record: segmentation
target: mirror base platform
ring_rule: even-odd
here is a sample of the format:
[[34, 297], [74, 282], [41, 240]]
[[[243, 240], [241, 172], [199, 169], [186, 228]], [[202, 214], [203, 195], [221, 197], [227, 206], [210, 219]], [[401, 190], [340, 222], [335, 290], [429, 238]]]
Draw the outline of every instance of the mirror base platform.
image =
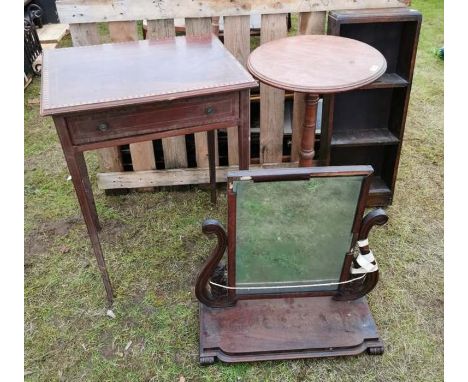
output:
[[334, 301], [331, 296], [308, 298], [271, 298], [238, 301], [235, 306], [224, 308], [212, 308], [200, 303], [200, 364], [207, 365], [219, 360], [230, 363], [269, 360], [277, 360], [355, 355], [365, 352], [372, 355], [382, 354], [384, 349], [365, 297], [351, 301]]

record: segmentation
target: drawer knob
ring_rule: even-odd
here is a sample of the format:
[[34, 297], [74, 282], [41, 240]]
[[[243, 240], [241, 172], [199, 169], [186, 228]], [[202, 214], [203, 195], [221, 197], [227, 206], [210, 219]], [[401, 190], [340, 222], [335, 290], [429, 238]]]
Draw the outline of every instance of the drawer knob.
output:
[[106, 123], [101, 123], [97, 126], [97, 130], [103, 132], [107, 131], [109, 128], [108, 124]]
[[214, 109], [212, 106], [207, 106], [209, 107], [206, 107], [205, 111], [207, 115], [209, 115], [213, 114], [215, 110]]

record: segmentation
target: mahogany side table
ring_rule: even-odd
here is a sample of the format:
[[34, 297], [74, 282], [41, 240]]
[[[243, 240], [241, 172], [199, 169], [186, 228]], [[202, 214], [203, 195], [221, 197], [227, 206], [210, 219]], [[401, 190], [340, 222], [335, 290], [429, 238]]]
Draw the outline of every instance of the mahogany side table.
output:
[[306, 102], [304, 126], [302, 137], [299, 166], [304, 167], [309, 167], [313, 165], [317, 106], [320, 94], [336, 93], [356, 89], [374, 81], [386, 71], [386, 61], [383, 55], [376, 49], [364, 43], [352, 39], [334, 36], [320, 35], [302, 35], [275, 40], [262, 45], [253, 51], [249, 56], [247, 66], [250, 72], [263, 83], [280, 89], [306, 93]]
[[41, 115], [52, 115], [55, 124], [105, 287], [108, 303], [112, 304], [113, 292], [98, 234], [100, 226], [83, 152], [103, 148], [207, 131], [208, 142], [210, 182], [212, 189], [212, 200], [216, 198], [215, 185], [214, 130], [237, 126], [239, 141], [239, 169], [248, 169], [250, 160], [249, 141], [249, 98], [250, 88], [257, 86], [256, 81], [213, 35], [200, 38], [180, 37], [158, 40], [129, 42], [51, 50], [44, 51], [41, 102]]

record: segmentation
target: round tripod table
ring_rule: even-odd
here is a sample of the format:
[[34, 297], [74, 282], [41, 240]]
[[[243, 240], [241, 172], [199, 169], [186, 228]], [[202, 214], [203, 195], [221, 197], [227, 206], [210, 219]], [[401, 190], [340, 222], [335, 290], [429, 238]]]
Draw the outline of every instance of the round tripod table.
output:
[[315, 153], [314, 148], [317, 108], [320, 94], [337, 93], [355, 89], [370, 83], [379, 78], [386, 71], [386, 61], [383, 55], [376, 49], [364, 43], [352, 39], [334, 36], [320, 35], [303, 35], [275, 40], [262, 45], [250, 54], [247, 65], [250, 72], [263, 83], [278, 88], [291, 91], [307, 93], [306, 98], [305, 116], [299, 163], [300, 167], [311, 167]]

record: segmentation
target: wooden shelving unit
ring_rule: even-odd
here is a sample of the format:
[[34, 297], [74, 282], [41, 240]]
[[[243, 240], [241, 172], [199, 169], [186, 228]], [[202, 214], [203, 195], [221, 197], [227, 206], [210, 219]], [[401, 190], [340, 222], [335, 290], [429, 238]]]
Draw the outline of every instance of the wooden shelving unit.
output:
[[358, 90], [330, 96], [324, 97], [324, 125], [320, 155], [331, 165], [347, 165], [370, 164], [374, 167], [375, 175], [370, 190], [369, 206], [385, 206], [392, 203], [401, 149], [403, 140], [406, 115], [410, 94], [418, 40], [422, 16], [418, 11], [404, 8], [382, 10], [331, 11], [328, 15], [328, 34], [351, 38], [364, 42], [378, 49], [387, 59], [387, 71], [380, 79]]

